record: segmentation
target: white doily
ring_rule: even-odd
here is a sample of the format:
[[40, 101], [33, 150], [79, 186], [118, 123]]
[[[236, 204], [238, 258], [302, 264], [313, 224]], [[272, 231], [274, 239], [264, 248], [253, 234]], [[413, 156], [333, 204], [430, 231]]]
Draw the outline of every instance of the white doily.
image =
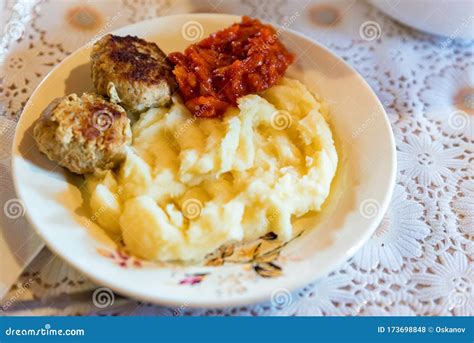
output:
[[[218, 12], [250, 15], [295, 29], [326, 45], [358, 70], [369, 82], [385, 106], [396, 137], [398, 157], [398, 179], [391, 205], [384, 219], [372, 238], [355, 256], [327, 277], [294, 292], [284, 292], [267, 303], [221, 310], [207, 309], [165, 308], [115, 296], [105, 305], [95, 302], [94, 292], [98, 287], [45, 250], [30, 265], [3, 301], [3, 309], [7, 315], [40, 315], [100, 314], [117, 315], [474, 315], [474, 246], [474, 41], [455, 41], [418, 32], [399, 24], [364, 2], [345, 1], [269, 0], [212, 1], [124, 0], [122, 5], [105, 1], [73, 2], [58, 1], [32, 2], [6, 2], [0, 21], [4, 34], [0, 47], [1, 66], [0, 105], [0, 134], [3, 141], [12, 139], [14, 124], [30, 94], [48, 71], [69, 53], [99, 35], [126, 24], [162, 15], [183, 12]], [[10, 159], [4, 143], [0, 148], [0, 159]]]

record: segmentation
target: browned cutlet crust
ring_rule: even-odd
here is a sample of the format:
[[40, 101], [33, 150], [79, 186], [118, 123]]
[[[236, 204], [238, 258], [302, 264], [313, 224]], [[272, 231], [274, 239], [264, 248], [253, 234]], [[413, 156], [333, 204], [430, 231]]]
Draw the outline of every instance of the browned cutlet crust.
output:
[[151, 107], [164, 105], [171, 100], [171, 95], [178, 87], [172, 70], [173, 66], [165, 54], [155, 43], [149, 42], [137, 37], [131, 36], [120, 37], [108, 34], [95, 43], [91, 54], [92, 66], [92, 79], [97, 92], [103, 95], [108, 95], [113, 98], [110, 91], [110, 84], [113, 84], [122, 105], [127, 109], [133, 112], [139, 112]]
[[106, 48], [108, 51], [108, 55], [111, 61], [115, 63], [116, 71], [125, 78], [131, 81], [137, 81], [144, 82], [148, 84], [155, 84], [164, 79], [173, 84], [174, 88], [176, 88], [175, 80], [172, 74], [172, 70], [173, 66], [163, 51], [154, 43], [148, 42], [137, 37], [131, 36], [119, 37], [121, 36], [108, 35]]
[[47, 155], [49, 159], [57, 162], [62, 166], [77, 174], [93, 173], [98, 170], [109, 169], [113, 168], [125, 159], [127, 146], [131, 143], [132, 138], [129, 119], [125, 110], [118, 105], [106, 101], [102, 96], [91, 93], [85, 93], [80, 97], [74, 94], [55, 99], [42, 113], [41, 117], [36, 122], [34, 128], [34, 137], [40, 151]]

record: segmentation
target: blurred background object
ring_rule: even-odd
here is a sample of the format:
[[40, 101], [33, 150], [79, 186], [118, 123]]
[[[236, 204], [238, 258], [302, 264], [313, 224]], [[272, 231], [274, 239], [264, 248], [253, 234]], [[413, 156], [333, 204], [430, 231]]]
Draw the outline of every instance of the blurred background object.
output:
[[459, 38], [464, 39], [474, 39], [474, 1], [470, 0], [455, 0], [443, 1], [421, 0], [369, 0], [369, 2], [388, 15], [402, 23], [425, 32], [443, 36], [453, 39]]

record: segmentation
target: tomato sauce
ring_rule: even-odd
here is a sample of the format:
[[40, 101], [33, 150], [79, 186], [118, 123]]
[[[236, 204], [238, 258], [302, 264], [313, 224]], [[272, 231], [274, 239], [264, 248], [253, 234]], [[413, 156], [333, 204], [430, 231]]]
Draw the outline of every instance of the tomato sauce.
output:
[[288, 51], [278, 38], [278, 34], [272, 26], [263, 24], [258, 20], [244, 16], [241, 23], [237, 23], [227, 28], [217, 32], [197, 43], [189, 46], [183, 53], [177, 52], [171, 53], [168, 57], [175, 66], [173, 71], [178, 83], [180, 92], [184, 99], [187, 107], [195, 116], [204, 117], [215, 117], [223, 114], [227, 108], [237, 104], [237, 99], [248, 94], [262, 92], [275, 84], [284, 74], [289, 65], [294, 61], [294, 55]]

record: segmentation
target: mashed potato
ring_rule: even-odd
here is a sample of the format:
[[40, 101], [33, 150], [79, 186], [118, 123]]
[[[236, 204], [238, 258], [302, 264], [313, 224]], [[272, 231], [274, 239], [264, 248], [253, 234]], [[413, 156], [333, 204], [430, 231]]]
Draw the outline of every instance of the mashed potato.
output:
[[292, 238], [292, 220], [310, 211], [319, 211], [329, 193], [331, 182], [336, 172], [337, 156], [330, 130], [323, 116], [327, 109], [300, 82], [286, 78], [262, 94], [245, 96], [238, 100], [239, 109], [229, 109], [221, 119], [205, 119], [193, 117], [177, 98], [171, 108], [149, 109], [133, 127], [133, 143], [127, 154], [126, 160], [116, 172], [110, 171], [88, 177], [88, 188], [91, 192], [90, 205], [93, 213], [99, 213], [96, 222], [105, 229], [122, 236], [126, 246], [133, 254], [145, 259], [161, 261], [178, 260], [199, 260], [225, 243], [253, 240], [273, 230], [283, 242]]

